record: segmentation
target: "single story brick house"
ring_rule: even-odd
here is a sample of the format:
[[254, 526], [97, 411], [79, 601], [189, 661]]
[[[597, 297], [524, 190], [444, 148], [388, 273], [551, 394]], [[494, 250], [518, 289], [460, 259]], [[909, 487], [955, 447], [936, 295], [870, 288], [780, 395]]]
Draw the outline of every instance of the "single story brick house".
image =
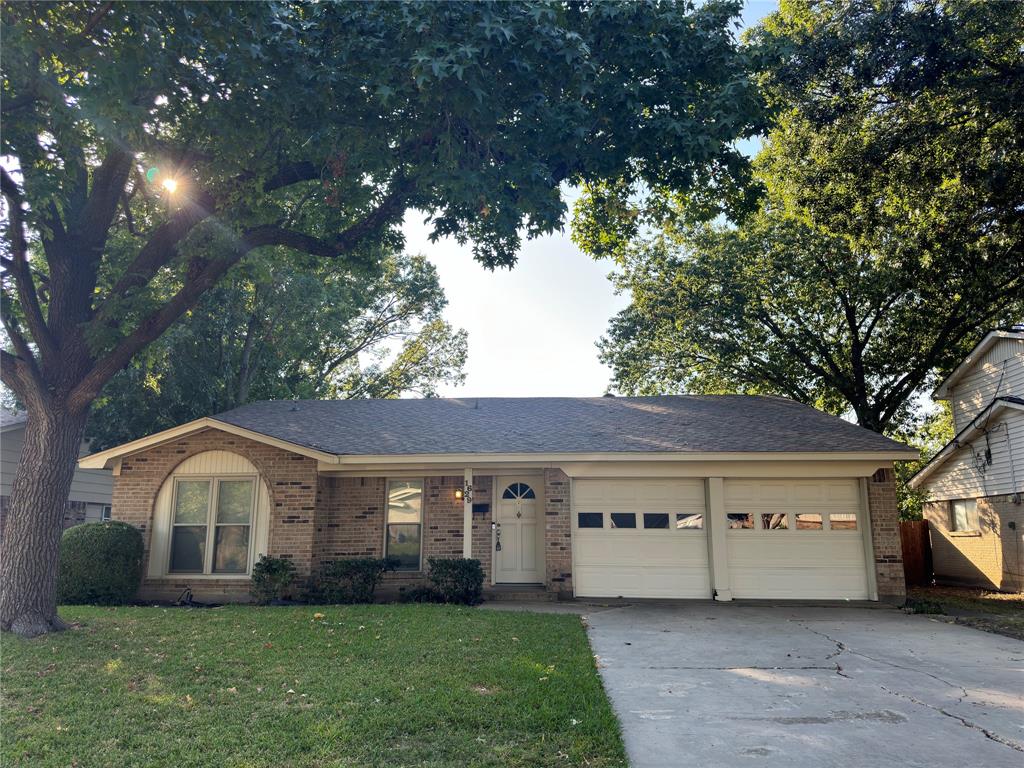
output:
[[394, 590], [421, 582], [430, 556], [479, 558], [490, 589], [536, 590], [539, 596], [576, 597], [902, 600], [905, 595], [892, 462], [917, 457], [915, 451], [875, 433], [784, 398], [753, 396], [667, 396], [659, 397], [434, 399], [258, 402], [171, 429], [81, 459], [83, 468], [110, 468], [114, 473], [113, 517], [140, 527], [147, 545], [142, 599], [171, 599], [188, 586], [199, 600], [247, 600], [252, 564], [261, 552], [291, 558], [303, 579], [314, 575], [324, 563], [347, 557], [391, 555], [402, 563], [383, 588]]

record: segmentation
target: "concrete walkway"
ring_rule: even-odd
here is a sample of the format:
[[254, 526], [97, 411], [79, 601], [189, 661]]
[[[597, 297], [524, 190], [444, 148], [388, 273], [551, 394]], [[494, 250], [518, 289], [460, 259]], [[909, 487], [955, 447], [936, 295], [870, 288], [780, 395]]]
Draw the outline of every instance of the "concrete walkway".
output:
[[680, 605], [634, 605], [583, 612], [605, 684], [620, 719], [632, 768], [731, 767], [796, 767], [975, 766], [1018, 768], [1024, 767], [1024, 642], [885, 608], [768, 607], [731, 604], [699, 603]]

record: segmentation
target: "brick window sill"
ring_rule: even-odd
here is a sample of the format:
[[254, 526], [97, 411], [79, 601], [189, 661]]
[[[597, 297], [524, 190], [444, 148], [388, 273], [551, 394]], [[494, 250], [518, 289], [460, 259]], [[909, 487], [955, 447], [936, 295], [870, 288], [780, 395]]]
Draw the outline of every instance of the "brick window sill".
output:
[[950, 531], [949, 533], [950, 537], [955, 538], [973, 538], [982, 536], [982, 531]]

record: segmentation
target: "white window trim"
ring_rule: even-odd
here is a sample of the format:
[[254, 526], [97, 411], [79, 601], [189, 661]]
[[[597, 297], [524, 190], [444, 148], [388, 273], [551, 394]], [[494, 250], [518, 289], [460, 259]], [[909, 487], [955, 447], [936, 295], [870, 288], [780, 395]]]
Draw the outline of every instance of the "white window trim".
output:
[[392, 483], [401, 483], [420, 482], [420, 540], [418, 569], [396, 568], [394, 573], [405, 574], [421, 574], [425, 573], [424, 564], [424, 550], [426, 534], [427, 499], [427, 483], [425, 477], [417, 476], [390, 476], [385, 479], [384, 492], [383, 519], [383, 535], [382, 550], [384, 558], [388, 557], [388, 534], [390, 498], [390, 487]]
[[[175, 578], [249, 578], [251, 573], [252, 556], [255, 543], [256, 523], [259, 489], [259, 476], [252, 474], [228, 474], [192, 475], [188, 474], [176, 475], [171, 478], [173, 484], [170, 507], [169, 534], [167, 538], [166, 571], [167, 576]], [[247, 565], [245, 572], [213, 572], [214, 549], [217, 524], [216, 517], [220, 491], [220, 483], [224, 481], [252, 480], [252, 491], [249, 514], [249, 537], [247, 551]], [[177, 499], [178, 485], [182, 482], [195, 482], [207, 481], [210, 485], [207, 507], [206, 536], [203, 568], [203, 572], [176, 572], [171, 570], [171, 557], [176, 524], [174, 520]]]
[[101, 514], [101, 521], [105, 522], [112, 520], [112, 505], [106, 504], [102, 505]]
[[[950, 525], [949, 530], [954, 533], [969, 534], [979, 534], [981, 530], [976, 498], [963, 498], [961, 499], [953, 499], [948, 502], [949, 519]], [[957, 527], [956, 510], [957, 503], [967, 504], [969, 503], [973, 505], [973, 514], [974, 526], [970, 525], [972, 516], [969, 507], [965, 507], [965, 518], [967, 527], [961, 528]]]

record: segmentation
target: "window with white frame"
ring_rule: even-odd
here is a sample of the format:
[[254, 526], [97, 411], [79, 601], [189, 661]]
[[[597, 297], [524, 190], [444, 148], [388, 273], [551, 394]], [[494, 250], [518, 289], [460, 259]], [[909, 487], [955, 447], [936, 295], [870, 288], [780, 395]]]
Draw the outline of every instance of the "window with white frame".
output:
[[979, 529], [976, 499], [951, 500], [950, 505], [951, 530], [956, 531], [976, 531]]
[[112, 518], [112, 505], [104, 505], [101, 512], [101, 521], [110, 521]]
[[388, 493], [385, 532], [385, 555], [397, 561], [397, 570], [417, 571], [421, 569], [423, 493], [423, 482], [419, 480], [390, 480], [387, 486]]
[[172, 508], [170, 557], [168, 571], [173, 574], [245, 574], [248, 568], [255, 500], [255, 478], [223, 477], [196, 478], [190, 477], [175, 479]]

